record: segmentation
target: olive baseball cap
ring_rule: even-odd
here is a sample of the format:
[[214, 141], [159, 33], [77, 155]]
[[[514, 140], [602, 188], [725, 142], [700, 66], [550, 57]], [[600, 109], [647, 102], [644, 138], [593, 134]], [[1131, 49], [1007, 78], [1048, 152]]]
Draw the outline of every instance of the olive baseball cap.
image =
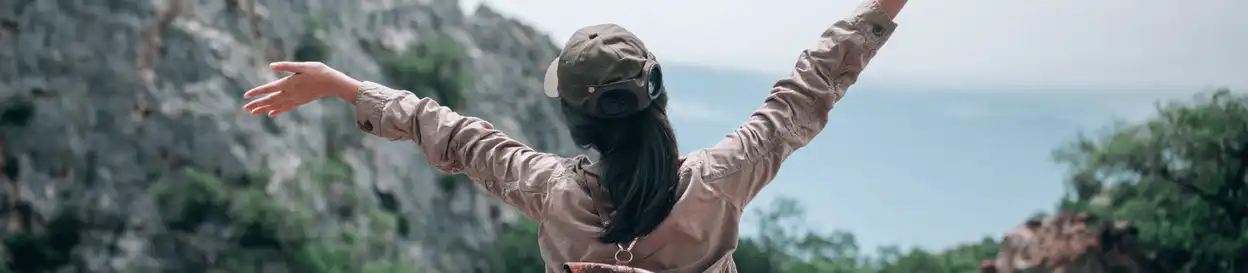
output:
[[[595, 112], [596, 104], [589, 101], [594, 99], [595, 91], [608, 91], [601, 88], [628, 89], [639, 96], [645, 96], [649, 93], [654, 93], [653, 88], [661, 88], [661, 86], [652, 86], [647, 79], [641, 79], [648, 75], [657, 63], [653, 55], [638, 37], [623, 27], [613, 24], [600, 24], [582, 28], [576, 31], [565, 45], [559, 57], [552, 61], [546, 72], [544, 80], [544, 92], [548, 97], [559, 98], [571, 106]], [[645, 105], [650, 100], [643, 97]]]

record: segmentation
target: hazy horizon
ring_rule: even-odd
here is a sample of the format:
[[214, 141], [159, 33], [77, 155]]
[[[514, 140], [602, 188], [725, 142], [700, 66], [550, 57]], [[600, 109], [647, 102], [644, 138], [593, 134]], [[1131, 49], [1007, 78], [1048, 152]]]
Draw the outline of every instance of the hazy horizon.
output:
[[[969, 91], [916, 91], [869, 81], [854, 86], [830, 114], [830, 123], [818, 137], [787, 160], [778, 176], [747, 209], [754, 210], [781, 196], [793, 197], [805, 206], [810, 227], [826, 232], [838, 229], [853, 231], [866, 251], [884, 245], [919, 246], [930, 249], [941, 249], [965, 242], [977, 242], [985, 236], [997, 237], [1037, 211], [1051, 211], [1063, 193], [1065, 167], [1051, 160], [1050, 153], [1083, 133], [1094, 133], [1116, 122], [1140, 121], [1151, 116], [1157, 101], [1184, 100], [1200, 90], [1170, 94], [1104, 93], [1068, 91], [1053, 94]], [[683, 153], [711, 146], [742, 122], [763, 101], [777, 77], [738, 71], [678, 64], [666, 66], [672, 102], [670, 110]], [[754, 233], [753, 216], [747, 216], [741, 230], [746, 234]]]

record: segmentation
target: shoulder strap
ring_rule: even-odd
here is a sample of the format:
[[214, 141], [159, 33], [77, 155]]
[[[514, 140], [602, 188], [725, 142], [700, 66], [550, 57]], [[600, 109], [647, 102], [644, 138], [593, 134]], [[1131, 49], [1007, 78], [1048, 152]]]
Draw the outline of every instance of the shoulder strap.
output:
[[[604, 227], [607, 225], [610, 219], [608, 214], [612, 211], [607, 206], [604, 200], [607, 200], [603, 194], [596, 176], [590, 179], [586, 179], [588, 185], [586, 185], [591, 196], [591, 200], [600, 219]], [[617, 265], [625, 265], [629, 263], [633, 260], [634, 256], [631, 251], [640, 238], [633, 238], [628, 244], [616, 243], [617, 249], [613, 257]]]

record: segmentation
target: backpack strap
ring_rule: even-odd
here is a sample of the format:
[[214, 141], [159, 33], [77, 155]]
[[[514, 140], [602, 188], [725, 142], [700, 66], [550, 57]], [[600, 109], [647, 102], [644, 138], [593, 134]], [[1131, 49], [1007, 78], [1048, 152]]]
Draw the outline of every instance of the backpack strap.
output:
[[[604, 200], [607, 200], [598, 182], [598, 176], [587, 180], [587, 187], [596, 211], [604, 227], [609, 223], [610, 219], [609, 214], [611, 211]], [[631, 262], [634, 258], [632, 250], [635, 245], [640, 238], [634, 238], [626, 244], [616, 243], [617, 249], [613, 257], [617, 265], [625, 265]]]

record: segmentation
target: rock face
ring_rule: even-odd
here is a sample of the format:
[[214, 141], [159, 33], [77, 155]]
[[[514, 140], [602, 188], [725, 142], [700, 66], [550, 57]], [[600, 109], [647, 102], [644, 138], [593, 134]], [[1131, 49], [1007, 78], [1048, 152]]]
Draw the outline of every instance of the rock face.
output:
[[9, 267], [20, 272], [410, 272], [494, 272], [479, 258], [502, 225], [518, 215], [472, 186], [456, 187], [456, 178], [442, 175], [428, 165], [414, 144], [370, 137], [354, 128], [350, 106], [335, 100], [318, 101], [272, 120], [242, 114], [241, 92], [281, 76], [267, 70], [267, 63], [321, 54], [324, 62], [355, 77], [389, 84], [376, 51], [403, 52], [409, 44], [444, 36], [459, 45], [471, 78], [462, 94], [469, 101], [460, 111], [488, 119], [499, 129], [543, 151], [568, 155], [580, 153], [558, 121], [558, 105], [540, 94], [540, 75], [557, 52], [547, 36], [483, 7], [466, 16], [454, 0], [0, 0], [0, 150], [4, 176], [0, 176], [0, 215]]
[[982, 262], [981, 272], [992, 273], [1033, 272], [1056, 273], [1161, 273], [1151, 263], [1135, 240], [1136, 230], [1129, 222], [1100, 220], [1085, 213], [1073, 213], [1066, 212], [1053, 216], [1029, 221], [1022, 226], [1007, 233], [1001, 245], [1001, 249], [996, 259]]

